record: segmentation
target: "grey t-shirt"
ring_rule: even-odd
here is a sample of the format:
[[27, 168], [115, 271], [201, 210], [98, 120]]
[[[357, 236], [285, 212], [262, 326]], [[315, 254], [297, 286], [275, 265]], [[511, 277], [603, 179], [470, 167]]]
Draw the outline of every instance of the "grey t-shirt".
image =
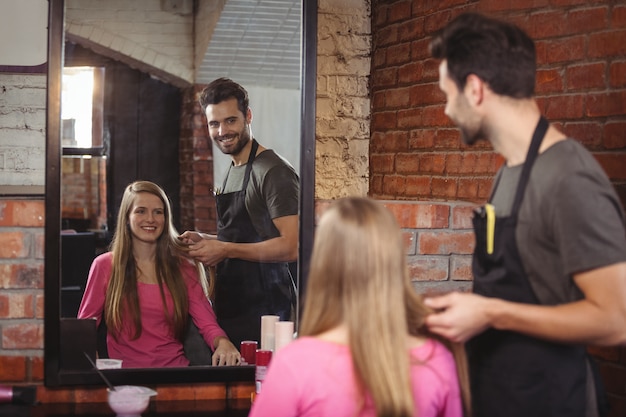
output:
[[[246, 208], [256, 230], [264, 241], [279, 236], [279, 233], [271, 220], [280, 217], [299, 214], [299, 178], [291, 164], [272, 150], [268, 149], [258, 154], [253, 162], [250, 178], [246, 192]], [[231, 166], [223, 193], [241, 191], [247, 163], [240, 166]]]
[[[523, 264], [532, 287], [542, 304], [552, 305], [570, 302], [582, 298], [582, 294], [573, 282], [572, 275], [579, 272], [626, 261], [626, 235], [623, 209], [612, 185], [601, 167], [589, 152], [575, 140], [569, 139], [557, 143], [538, 156], [532, 171], [520, 210], [516, 232], [516, 238]], [[497, 216], [509, 215], [522, 168], [519, 164], [513, 167], [503, 167], [498, 174], [501, 178], [492, 200]]]

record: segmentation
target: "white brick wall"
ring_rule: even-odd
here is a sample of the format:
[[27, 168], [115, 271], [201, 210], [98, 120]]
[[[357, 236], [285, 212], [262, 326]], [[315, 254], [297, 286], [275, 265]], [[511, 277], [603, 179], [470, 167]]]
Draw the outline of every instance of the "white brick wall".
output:
[[349, 195], [366, 196], [369, 188], [369, 167], [370, 105], [368, 82], [370, 70], [371, 42], [370, 0], [319, 0], [318, 26], [316, 128], [316, 184], [315, 197], [319, 199], [333, 199]]
[[43, 186], [45, 182], [45, 159], [46, 75], [32, 75], [0, 73], [0, 187], [10, 186], [14, 187], [23, 186]]

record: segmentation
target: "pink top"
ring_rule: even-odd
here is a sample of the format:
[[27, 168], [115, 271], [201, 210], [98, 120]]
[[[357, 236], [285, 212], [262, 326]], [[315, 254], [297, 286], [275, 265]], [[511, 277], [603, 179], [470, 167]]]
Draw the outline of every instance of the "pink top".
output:
[[[147, 284], [139, 282], [138, 287], [142, 325], [142, 333], [138, 339], [132, 340], [134, 329], [132, 324], [124, 325], [116, 341], [111, 334], [107, 334], [107, 347], [110, 358], [123, 359], [123, 367], [165, 367], [186, 366], [190, 363], [184, 355], [182, 343], [176, 339], [171, 331], [165, 316], [158, 284]], [[182, 274], [187, 286], [189, 301], [189, 313], [204, 339], [212, 350], [214, 338], [227, 335], [218, 325], [214, 311], [204, 294], [194, 265], [183, 260], [181, 264]], [[78, 313], [78, 318], [95, 318], [99, 324], [103, 314], [106, 292], [112, 269], [112, 252], [107, 252], [97, 257], [92, 263], [85, 291]], [[171, 295], [165, 287], [166, 303], [169, 311], [173, 307]]]
[[[359, 404], [353, 374], [351, 355], [348, 347], [310, 337], [303, 337], [282, 348], [272, 359], [260, 392], [255, 399], [249, 417], [273, 417], [294, 416], [311, 417], [329, 416], [338, 417], [375, 416], [375, 409], [370, 398], [366, 399], [365, 407], [357, 413]], [[429, 340], [421, 346], [411, 349], [410, 354], [414, 361], [411, 370], [411, 378], [416, 406], [415, 415], [421, 417], [463, 417], [462, 404], [456, 368], [453, 356], [440, 342]]]

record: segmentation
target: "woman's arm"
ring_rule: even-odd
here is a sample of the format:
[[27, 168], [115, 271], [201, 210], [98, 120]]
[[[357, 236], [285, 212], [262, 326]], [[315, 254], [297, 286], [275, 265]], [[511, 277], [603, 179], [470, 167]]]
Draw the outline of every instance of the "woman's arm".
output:
[[82, 319], [87, 318], [95, 318], [97, 322], [96, 326], [99, 326], [104, 308], [107, 287], [111, 274], [111, 252], [96, 257], [91, 265], [84, 294], [78, 312], [77, 317]]
[[211, 305], [203, 293], [195, 267], [187, 261], [183, 259], [183, 275], [186, 280], [189, 300], [189, 313], [194, 323], [207, 344], [213, 350], [212, 361], [213, 365], [238, 365], [240, 362], [240, 354], [236, 347], [231, 343], [223, 329], [219, 325], [213, 309]]

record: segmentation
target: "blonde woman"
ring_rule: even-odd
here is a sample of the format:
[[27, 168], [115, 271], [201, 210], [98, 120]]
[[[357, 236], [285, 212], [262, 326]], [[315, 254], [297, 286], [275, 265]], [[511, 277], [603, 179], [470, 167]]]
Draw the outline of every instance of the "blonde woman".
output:
[[99, 322], [103, 316], [108, 329], [107, 340], [108, 353], [111, 358], [122, 359], [124, 367], [158, 367], [187, 366], [190, 362], [184, 355], [182, 342], [190, 315], [206, 342], [214, 352], [212, 359], [213, 365], [234, 365], [239, 363], [240, 355], [218, 324], [212, 308], [205, 294], [202, 283], [206, 279], [203, 268], [184, 257], [186, 246], [179, 241], [177, 232], [173, 226], [169, 201], [164, 191], [156, 184], [146, 181], [138, 181], [128, 185], [122, 198], [115, 234], [111, 246], [112, 250], [97, 257], [92, 263], [85, 291], [78, 314], [78, 318], [95, 318]]
[[250, 416], [331, 416], [335, 417], [374, 416], [458, 417], [469, 413], [466, 365], [462, 353], [454, 353], [441, 342], [430, 336], [422, 325], [428, 312], [411, 286], [406, 265], [406, 250], [401, 232], [392, 214], [378, 202], [364, 198], [345, 198], [337, 201], [324, 213], [316, 232], [299, 339], [281, 349], [273, 358], [260, 392], [253, 404]]

